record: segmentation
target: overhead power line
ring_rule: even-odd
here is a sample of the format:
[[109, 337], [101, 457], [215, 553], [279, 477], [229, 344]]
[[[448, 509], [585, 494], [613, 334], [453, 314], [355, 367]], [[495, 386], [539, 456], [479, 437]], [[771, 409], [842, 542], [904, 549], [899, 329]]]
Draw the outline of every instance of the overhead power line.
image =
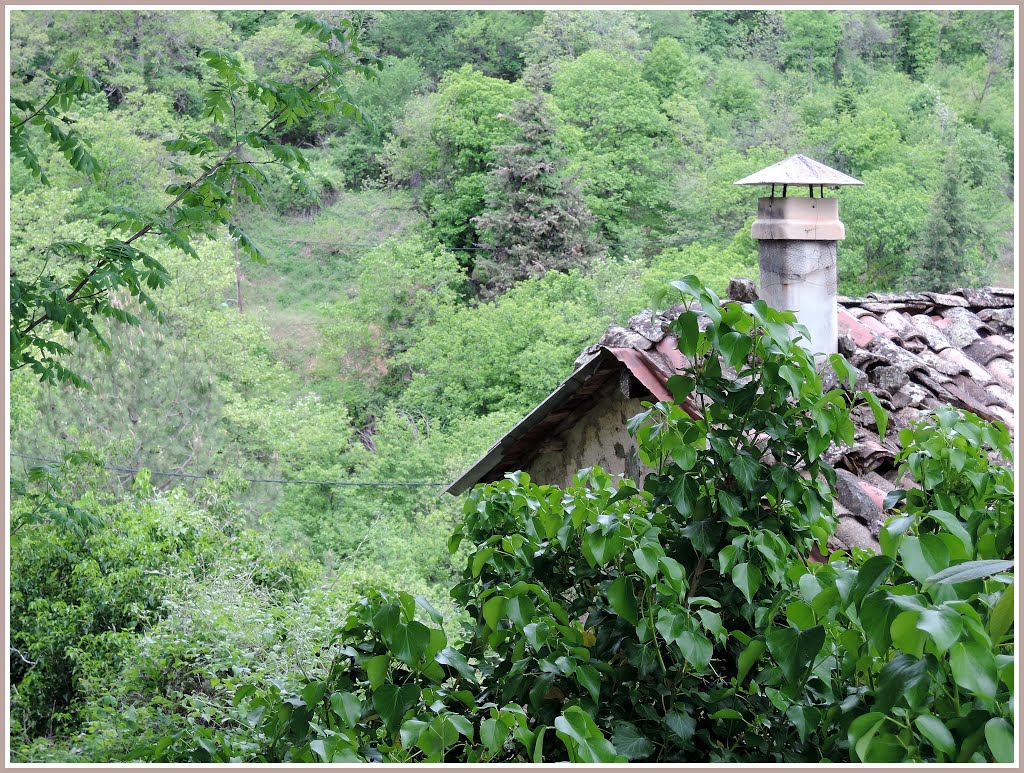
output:
[[[382, 242], [364, 243], [349, 243], [283, 238], [285, 237], [257, 236], [254, 241], [277, 242], [302, 245], [333, 247], [337, 249], [367, 249], [382, 246]], [[640, 239], [630, 242], [607, 243], [604, 247], [634, 246], [645, 244], [688, 244], [701, 239], [712, 238], [720, 238], [720, 234], [706, 233], [702, 234], [688, 234], [671, 237], [651, 239]], [[454, 247], [439, 245], [447, 251], [495, 251], [497, 248], [484, 246]]]
[[[330, 481], [298, 480], [247, 478], [242, 479], [252, 483], [315, 485], [354, 487], [422, 487], [447, 486], [447, 483], [435, 482]], [[148, 469], [151, 475], [175, 478], [216, 480], [219, 476], [176, 472], [155, 471], [148, 468], [134, 468], [112, 465], [97, 465], [104, 469], [113, 471], [137, 473], [143, 469]], [[39, 461], [54, 464], [64, 464], [61, 461], [44, 457], [11, 452], [11, 456], [29, 460]]]

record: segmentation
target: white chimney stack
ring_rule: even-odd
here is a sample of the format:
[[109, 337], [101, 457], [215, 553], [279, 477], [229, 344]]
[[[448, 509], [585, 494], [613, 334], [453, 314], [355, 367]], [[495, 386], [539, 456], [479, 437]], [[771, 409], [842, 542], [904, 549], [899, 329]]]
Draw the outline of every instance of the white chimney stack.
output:
[[[824, 198], [824, 188], [863, 184], [859, 181], [802, 155], [796, 155], [734, 183], [738, 185], [771, 185], [772, 196], [758, 199], [758, 217], [752, 227], [752, 236], [758, 243], [761, 296], [771, 307], [793, 311], [811, 335], [810, 347], [814, 353], [830, 354], [837, 351], [837, 243], [845, 237], [845, 229], [838, 216], [838, 201], [833, 198]], [[807, 191], [808, 196], [790, 196], [790, 188], [795, 193]]]

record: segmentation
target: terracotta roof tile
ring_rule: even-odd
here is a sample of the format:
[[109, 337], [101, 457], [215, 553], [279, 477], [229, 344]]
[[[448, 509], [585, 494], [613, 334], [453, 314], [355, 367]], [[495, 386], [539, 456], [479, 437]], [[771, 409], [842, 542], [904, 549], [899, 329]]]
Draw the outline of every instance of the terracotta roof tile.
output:
[[913, 315], [910, 319], [911, 323], [925, 340], [929, 347], [933, 350], [938, 352], [952, 345], [944, 334], [930, 317], [921, 314]]
[[841, 308], [838, 312], [838, 327], [840, 331], [850, 335], [854, 342], [859, 347], [865, 347], [874, 339], [875, 335], [872, 331], [859, 322], [857, 318], [847, 310]]
[[1013, 364], [1007, 359], [1001, 357], [992, 360], [988, 363], [987, 368], [988, 372], [997, 380], [1007, 388], [1013, 390]]
[[867, 314], [859, 318], [859, 322], [877, 335], [882, 335], [892, 340], [898, 340], [902, 343], [902, 337], [880, 321], [877, 317], [872, 314]]
[[991, 379], [991, 377], [987, 370], [966, 354], [961, 350], [951, 346], [939, 355], [942, 360], [953, 364], [959, 368], [960, 372], [971, 376], [982, 384], [988, 383]]

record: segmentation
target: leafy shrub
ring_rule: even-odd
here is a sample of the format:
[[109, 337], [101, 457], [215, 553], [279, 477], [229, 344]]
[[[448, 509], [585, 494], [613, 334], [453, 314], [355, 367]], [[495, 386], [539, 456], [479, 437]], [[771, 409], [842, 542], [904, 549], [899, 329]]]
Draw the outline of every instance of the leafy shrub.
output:
[[[201, 667], [167, 661], [139, 659], [143, 642], [182, 598], [208, 578], [226, 574], [251, 588], [270, 605], [285, 603], [310, 586], [319, 573], [315, 566], [291, 554], [276, 554], [264, 538], [242, 527], [243, 521], [233, 509], [218, 514], [217, 507], [198, 508], [183, 490], [156, 495], [145, 473], [138, 476], [133, 495], [119, 498], [97, 492], [103, 481], [91, 469], [87, 454], [75, 454], [62, 467], [43, 466], [32, 471], [28, 482], [15, 492], [11, 546], [11, 660], [13, 737], [23, 743], [61, 731], [74, 731], [111, 701], [122, 709], [137, 702], [143, 688], [129, 676], [136, 668], [155, 668], [164, 687], [174, 682], [181, 694], [197, 689], [204, 677]], [[204, 657], [199, 650], [190, 650], [189, 661]], [[214, 491], [206, 490], [207, 504]]]
[[[882, 535], [883, 554], [835, 552], [825, 564], [808, 558], [831, 534], [835, 473], [820, 455], [833, 442], [852, 442], [852, 370], [839, 355], [829, 359], [843, 386], [826, 393], [792, 314], [755, 304], [726, 303], [690, 278], [675, 283], [692, 305], [671, 324], [689, 368], [669, 381], [675, 401], [651, 405], [628, 425], [649, 470], [641, 489], [596, 469], [581, 471], [569, 489], [535, 485], [522, 472], [472, 490], [449, 548], [470, 542], [464, 576], [451, 593], [469, 616], [460, 643], [451, 642], [430, 602], [404, 593], [372, 590], [352, 609], [325, 664], [296, 692], [244, 688], [236, 693], [242, 728], [224, 730], [200, 728], [150, 759], [294, 761], [751, 761], [976, 761], [1012, 759], [1012, 637], [1006, 638], [1012, 616], [1013, 483], [1007, 430], [952, 409], [901, 433], [900, 463], [924, 488], [894, 491], [886, 504], [896, 511]], [[874, 397], [863, 393], [883, 434], [889, 422]]]

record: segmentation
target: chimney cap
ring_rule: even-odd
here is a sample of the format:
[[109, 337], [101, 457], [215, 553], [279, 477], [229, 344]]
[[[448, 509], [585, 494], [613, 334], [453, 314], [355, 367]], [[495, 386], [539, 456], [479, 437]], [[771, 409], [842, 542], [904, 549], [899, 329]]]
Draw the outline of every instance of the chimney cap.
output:
[[863, 185], [862, 182], [839, 171], [803, 155], [797, 154], [735, 182], [734, 185], [798, 185], [838, 187], [843, 186]]

